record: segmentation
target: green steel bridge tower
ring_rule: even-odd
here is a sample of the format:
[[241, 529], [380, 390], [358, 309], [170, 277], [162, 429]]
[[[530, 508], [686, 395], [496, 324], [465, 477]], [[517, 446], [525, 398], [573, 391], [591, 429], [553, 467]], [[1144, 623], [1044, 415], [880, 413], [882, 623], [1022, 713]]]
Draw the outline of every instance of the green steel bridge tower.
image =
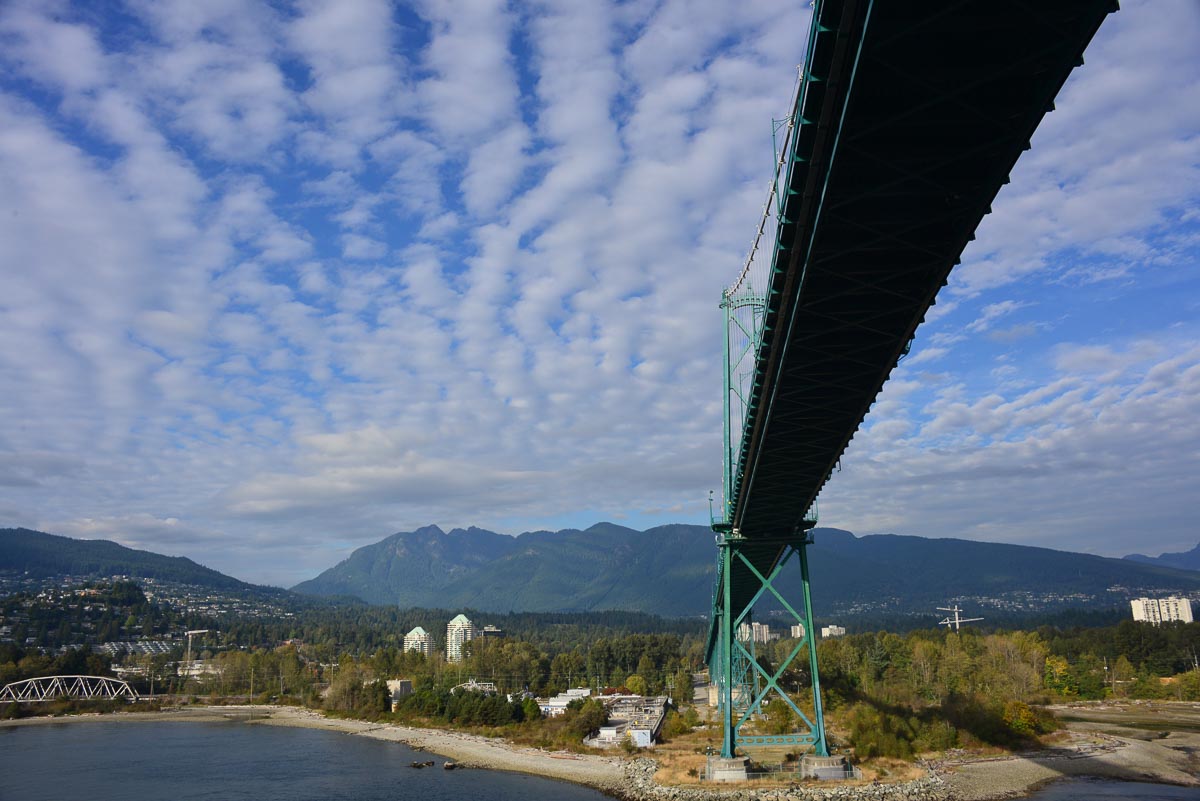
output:
[[[983, 0], [816, 0], [790, 114], [775, 124], [776, 161], [767, 201], [744, 268], [721, 298], [724, 321], [724, 495], [712, 521], [719, 553], [706, 654], [724, 728], [721, 756], [730, 760], [757, 746], [806, 746], [815, 757], [830, 756], [819, 681], [809, 553], [819, 494], [896, 364], [907, 353], [918, 327], [1016, 162], [1107, 14], [1118, 9], [1115, 0], [1066, 0], [1014, 4]], [[740, 634], [760, 602], [802, 627], [802, 634], [780, 664], [770, 666]], [[765, 707], [775, 702], [786, 707], [793, 731], [779, 733], [764, 727]], [[788, 694], [781, 681], [797, 673], [807, 677], [807, 691]]]

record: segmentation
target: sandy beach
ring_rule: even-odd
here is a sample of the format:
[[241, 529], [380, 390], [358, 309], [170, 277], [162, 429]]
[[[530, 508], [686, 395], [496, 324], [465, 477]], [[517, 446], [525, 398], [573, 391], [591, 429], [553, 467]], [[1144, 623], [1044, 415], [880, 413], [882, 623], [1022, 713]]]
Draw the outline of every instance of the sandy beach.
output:
[[[257, 724], [324, 729], [398, 742], [445, 757], [462, 767], [492, 769], [526, 773], [584, 784], [611, 792], [622, 787], [623, 763], [619, 758], [544, 751], [538, 749], [516, 746], [505, 741], [464, 733], [325, 717], [320, 712], [292, 707], [269, 707], [272, 714], [250, 721]], [[226, 717], [244, 714], [261, 714], [264, 707], [220, 707]]]

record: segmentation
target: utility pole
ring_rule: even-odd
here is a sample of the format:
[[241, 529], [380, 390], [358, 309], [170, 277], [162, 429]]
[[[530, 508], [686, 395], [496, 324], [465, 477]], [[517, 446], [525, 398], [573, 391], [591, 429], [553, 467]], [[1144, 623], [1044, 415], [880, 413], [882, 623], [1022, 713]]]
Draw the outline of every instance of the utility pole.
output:
[[980, 617], [976, 618], [965, 618], [961, 617], [962, 610], [956, 604], [952, 607], [948, 608], [941, 607], [937, 608], [940, 611], [953, 612], [953, 619], [949, 616], [939, 622], [939, 625], [946, 625], [948, 630], [952, 629], [957, 632], [963, 623], [981, 621], [985, 618]]

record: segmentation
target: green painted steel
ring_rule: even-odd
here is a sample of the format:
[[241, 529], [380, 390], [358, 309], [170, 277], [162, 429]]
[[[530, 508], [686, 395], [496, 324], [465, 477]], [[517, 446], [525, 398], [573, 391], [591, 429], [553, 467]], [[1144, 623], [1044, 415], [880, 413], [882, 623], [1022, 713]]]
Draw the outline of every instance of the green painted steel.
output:
[[[994, 0], [958, 0], [948, 5], [916, 0], [815, 0], [803, 69], [786, 126], [775, 123], [776, 171], [762, 221], [743, 271], [722, 298], [725, 328], [723, 500], [712, 526], [721, 536], [706, 659], [720, 688], [724, 756], [731, 757], [739, 746], [810, 743], [820, 755], [826, 751], [807, 555], [818, 495], [898, 360], [907, 353], [919, 325], [1030, 138], [1106, 15], [1117, 8], [1115, 0], [1065, 0], [1023, 5], [1019, 12]], [[767, 672], [737, 638], [737, 627], [767, 595], [805, 624], [805, 638], [789, 656], [789, 663], [806, 650], [814, 707], [809, 717], [778, 686], [781, 671]], [[781, 736], [751, 731], [772, 693], [791, 705], [808, 730]], [[775, 589], [776, 576], [797, 555], [803, 598], [792, 605]], [[768, 233], [772, 245], [758, 261], [759, 241]]]
[[720, 646], [720, 658], [718, 678], [721, 695], [721, 710], [723, 718], [723, 736], [722, 757], [733, 757], [733, 744], [735, 733], [731, 722], [734, 708], [734, 692], [733, 683], [734, 673], [732, 655], [733, 630], [731, 612], [731, 550], [727, 547], [720, 547], [722, 585], [718, 587], [722, 600], [719, 611], [722, 635]]
[[748, 286], [735, 293], [725, 291], [720, 306], [724, 314], [723, 362], [725, 391], [723, 402], [723, 435], [725, 443], [723, 481], [723, 504], [720, 522], [728, 521], [732, 511], [735, 453], [741, 439], [741, 432], [754, 388], [745, 380], [753, 375], [757, 350], [762, 334], [762, 321], [766, 306], [766, 297]]
[[[776, 222], [771, 268], [749, 281], [766, 302], [755, 346], [755, 370], [746, 380], [744, 425], [734, 428], [724, 522], [749, 538], [790, 532], [810, 508], [947, 277], [1036, 128], [1107, 13], [1116, 9], [1114, 0], [1069, 0], [1023, 5], [1019, 11], [993, 0], [957, 0], [952, 5], [909, 0], [822, 0], [815, 5], [803, 70], [781, 149], [788, 159], [771, 197]], [[747, 280], [744, 270], [733, 286], [735, 298]]]
[[[723, 536], [719, 542], [718, 582], [714, 596], [714, 620], [718, 621], [719, 634], [709, 662], [711, 680], [717, 684], [723, 733], [722, 757], [734, 757], [738, 747], [781, 745], [810, 746], [817, 755], [828, 756], [828, 750], [818, 674], [806, 548], [813, 542], [807, 530], [792, 537], [776, 539], [773, 544], [779, 546], [778, 557], [765, 574], [756, 567], [756, 550], [765, 543], [750, 541], [733, 533]], [[771, 596], [803, 629], [803, 633], [785, 659], [772, 671], [763, 666], [757, 656], [752, 637], [747, 643], [737, 636], [740, 625], [751, 622], [752, 609], [763, 596]], [[813, 705], [811, 712], [802, 708], [780, 683], [782, 677], [802, 651], [806, 652]], [[753, 727], [764, 719], [763, 707], [772, 700], [788, 706], [799, 722], [796, 731], [783, 734], [743, 733], [743, 727]], [[756, 581], [753, 600], [735, 615], [731, 603], [735, 565], [741, 565]], [[776, 582], [789, 566], [793, 556], [798, 556], [803, 592], [799, 611], [778, 589]]]

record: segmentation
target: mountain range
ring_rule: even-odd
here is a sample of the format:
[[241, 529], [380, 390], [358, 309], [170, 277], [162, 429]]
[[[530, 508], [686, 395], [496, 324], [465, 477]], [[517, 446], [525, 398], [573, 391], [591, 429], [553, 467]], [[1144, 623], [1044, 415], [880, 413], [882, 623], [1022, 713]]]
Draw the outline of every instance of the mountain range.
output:
[[185, 557], [172, 557], [126, 547], [108, 540], [82, 540], [21, 528], [0, 528], [0, 570], [21, 574], [28, 578], [51, 578], [64, 575], [108, 577], [122, 575], [137, 578], [148, 578], [228, 591], [246, 592], [270, 589], [250, 584], [203, 566]]
[[1182, 552], [1164, 553], [1157, 557], [1152, 557], [1140, 554], [1132, 554], [1125, 557], [1126, 559], [1148, 564], [1181, 569], [1200, 571], [1200, 544], [1188, 551]]
[[[678, 523], [642, 531], [602, 522], [585, 530], [537, 531], [513, 537], [473, 527], [446, 531], [434, 526], [398, 533], [353, 552], [347, 559], [292, 589], [305, 596], [354, 597], [369, 603], [428, 608], [467, 608], [492, 612], [642, 611], [665, 616], [705, 616], [709, 613], [717, 551], [709, 528]], [[840, 529], [818, 528], [809, 551], [814, 605], [825, 617], [925, 613], [954, 602], [975, 611], [991, 609], [1020, 614], [1075, 608], [1111, 609], [1141, 595], [1184, 594], [1200, 598], [1200, 572], [1159, 564], [1184, 555], [1114, 559], [1026, 546], [897, 535], [856, 536]], [[100, 540], [78, 540], [25, 529], [0, 529], [0, 571], [36, 578], [64, 575], [127, 576], [159, 579], [249, 595], [285, 591], [248, 584], [182, 557], [169, 557]], [[798, 569], [791, 569], [777, 582], [788, 598], [798, 597]]]
[[[662, 526], [642, 532], [602, 522], [585, 530], [539, 531], [512, 537], [476, 528], [444, 530], [434, 526], [398, 533], [353, 552], [346, 560], [292, 589], [296, 592], [327, 596], [355, 596], [370, 603], [499, 611], [559, 611], [636, 610], [671, 616], [708, 614], [717, 559], [712, 533], [707, 527], [681, 524]], [[857, 536], [844, 530], [814, 529], [814, 545], [809, 548], [814, 606], [839, 614], [925, 611], [953, 602], [1016, 611], [1040, 611], [1076, 607], [1111, 608], [1141, 595], [1200, 594], [1200, 573], [1156, 565], [1027, 546], [894, 535]], [[799, 590], [797, 569], [779, 580], [789, 594]]]

